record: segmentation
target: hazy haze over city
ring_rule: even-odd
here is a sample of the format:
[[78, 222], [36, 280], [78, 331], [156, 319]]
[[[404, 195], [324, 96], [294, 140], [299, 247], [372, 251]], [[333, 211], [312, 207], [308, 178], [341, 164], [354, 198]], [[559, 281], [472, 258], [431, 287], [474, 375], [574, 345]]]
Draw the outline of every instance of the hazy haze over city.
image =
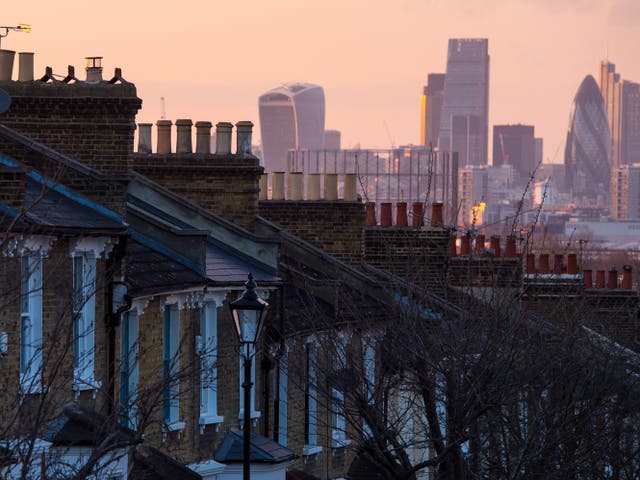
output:
[[[545, 142], [545, 161], [563, 162], [563, 150], [555, 151], [564, 143], [572, 98], [585, 74], [597, 75], [597, 64], [608, 55], [623, 78], [640, 82], [640, 63], [637, 52], [640, 44], [640, 1], [636, 0], [330, 0], [316, 1], [282, 0], [149, 2], [116, 0], [104, 3], [71, 0], [64, 3], [25, 0], [3, 3], [1, 24], [31, 23], [31, 34], [12, 33], [2, 41], [2, 48], [35, 52], [36, 76], [41, 76], [48, 64], [57, 74], [65, 75], [67, 64], [73, 64], [81, 78], [84, 56], [104, 56], [105, 77], [111, 77], [114, 67], [121, 66], [125, 79], [135, 82], [144, 104], [137, 121], [153, 122], [161, 117], [161, 96], [166, 98], [166, 118], [220, 121], [258, 120], [257, 96], [287, 81], [311, 82], [324, 86], [327, 103], [327, 127], [343, 131], [343, 146], [385, 147], [419, 141], [419, 97], [428, 73], [445, 71], [448, 37], [489, 37], [490, 69], [490, 125], [505, 123], [532, 123]], [[391, 139], [384, 128], [387, 123]]]

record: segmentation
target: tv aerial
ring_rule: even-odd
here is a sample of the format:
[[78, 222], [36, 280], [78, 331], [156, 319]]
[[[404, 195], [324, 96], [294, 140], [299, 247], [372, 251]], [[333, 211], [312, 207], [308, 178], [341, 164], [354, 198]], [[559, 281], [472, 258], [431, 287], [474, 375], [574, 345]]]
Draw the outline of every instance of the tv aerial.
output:
[[[2, 38], [6, 37], [12, 31], [16, 31], [26, 33], [31, 33], [31, 25], [27, 24], [20, 24], [16, 26], [0, 26], [0, 48], [1, 46], [1, 42]], [[1, 33], [3, 29], [5, 33]]]

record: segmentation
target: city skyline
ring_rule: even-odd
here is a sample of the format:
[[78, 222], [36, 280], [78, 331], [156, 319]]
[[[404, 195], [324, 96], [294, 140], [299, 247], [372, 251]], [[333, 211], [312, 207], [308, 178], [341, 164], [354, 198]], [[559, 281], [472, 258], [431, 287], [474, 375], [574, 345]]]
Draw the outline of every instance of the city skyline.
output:
[[[392, 141], [396, 144], [419, 143], [419, 98], [429, 72], [445, 71], [447, 39], [462, 37], [489, 37], [492, 58], [489, 125], [514, 123], [535, 124], [537, 134], [546, 140], [544, 158], [560, 164], [574, 87], [587, 74], [596, 75], [600, 60], [610, 58], [629, 81], [640, 81], [640, 65], [635, 61], [634, 46], [640, 43], [639, 3], [627, 0], [552, 2], [545, 0], [491, 0], [481, 5], [470, 1], [409, 0], [396, 4], [354, 1], [338, 6], [337, 2], [299, 4], [286, 0], [266, 4], [250, 3], [242, 6], [194, 1], [175, 7], [139, 2], [134, 5], [115, 0], [96, 22], [91, 5], [70, 1], [63, 16], [54, 5], [28, 1], [4, 6], [3, 24], [32, 23], [32, 34], [13, 33], [1, 43], [4, 48], [35, 52], [36, 74], [42, 75], [47, 64], [64, 76], [68, 63], [80, 70], [85, 56], [103, 55], [106, 76], [120, 66], [126, 79], [135, 82], [144, 104], [138, 121], [154, 122], [161, 117], [160, 97], [165, 97], [167, 118], [189, 118], [215, 121], [232, 118], [258, 121], [257, 96], [273, 86], [290, 81], [306, 81], [323, 85], [327, 96], [327, 128], [342, 130], [344, 146], [389, 147]], [[276, 58], [265, 53], [279, 49], [284, 53]], [[217, 38], [229, 39], [218, 45]]]

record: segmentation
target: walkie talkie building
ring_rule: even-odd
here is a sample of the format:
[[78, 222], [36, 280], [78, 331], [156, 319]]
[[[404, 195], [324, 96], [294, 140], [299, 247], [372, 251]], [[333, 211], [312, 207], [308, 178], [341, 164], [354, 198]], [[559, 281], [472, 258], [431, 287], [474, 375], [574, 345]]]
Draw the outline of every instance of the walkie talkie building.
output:
[[325, 114], [325, 98], [322, 86], [305, 83], [290, 83], [269, 91], [259, 97], [259, 112], [263, 162], [266, 172], [288, 171], [287, 166], [288, 151], [292, 149], [301, 149], [320, 150], [324, 148]]
[[606, 110], [600, 89], [592, 76], [588, 75], [582, 82], [575, 96], [571, 111], [565, 151], [565, 175], [567, 186], [575, 198], [589, 199], [595, 202], [599, 195], [608, 198], [610, 178], [609, 154], [610, 150], [610, 136]]

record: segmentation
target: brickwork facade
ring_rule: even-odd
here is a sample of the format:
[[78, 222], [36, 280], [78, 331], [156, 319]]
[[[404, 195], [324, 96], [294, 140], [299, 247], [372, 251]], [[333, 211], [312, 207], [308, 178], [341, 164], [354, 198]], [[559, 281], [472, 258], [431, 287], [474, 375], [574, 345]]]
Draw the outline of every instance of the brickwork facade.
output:
[[339, 259], [348, 263], [357, 265], [361, 262], [363, 249], [363, 228], [365, 216], [364, 205], [360, 202], [330, 201], [290, 201], [264, 200], [259, 202], [259, 211], [261, 216], [283, 228], [288, 232], [301, 238]]
[[37, 82], [0, 82], [0, 87], [10, 95], [12, 100], [10, 108], [0, 116], [1, 123], [85, 164], [105, 173], [126, 173], [131, 167], [130, 153], [132, 152], [135, 127], [135, 116], [143, 103], [137, 96], [136, 87], [132, 83], [112, 84], [107, 83], [93, 84], [81, 82], [73, 84], [56, 83], [50, 84]]
[[258, 206], [259, 178], [263, 171], [258, 159], [252, 155], [232, 154], [225, 155], [203, 154], [135, 154], [131, 157], [134, 170], [183, 197], [216, 214], [220, 215], [246, 228], [251, 225], [257, 213]]

